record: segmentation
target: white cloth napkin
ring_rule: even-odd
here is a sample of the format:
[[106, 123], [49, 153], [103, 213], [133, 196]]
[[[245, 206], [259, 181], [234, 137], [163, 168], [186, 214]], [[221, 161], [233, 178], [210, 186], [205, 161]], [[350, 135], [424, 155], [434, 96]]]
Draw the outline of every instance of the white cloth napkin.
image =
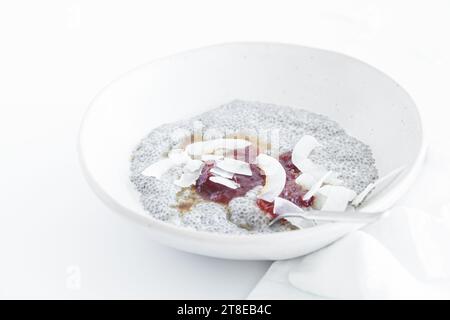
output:
[[306, 256], [290, 260], [274, 262], [268, 271], [249, 295], [247, 299], [315, 299], [319, 298], [354, 299], [450, 299], [450, 160], [449, 151], [430, 148], [422, 172], [407, 196], [382, 219], [358, 231], [353, 232], [329, 246]]

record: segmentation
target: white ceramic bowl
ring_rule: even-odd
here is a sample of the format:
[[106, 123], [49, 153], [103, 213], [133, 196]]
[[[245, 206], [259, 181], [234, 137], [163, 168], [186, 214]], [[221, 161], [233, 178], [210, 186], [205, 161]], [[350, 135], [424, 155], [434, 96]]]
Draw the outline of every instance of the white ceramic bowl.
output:
[[263, 43], [234, 43], [208, 47], [182, 53], [152, 62], [128, 72], [102, 90], [92, 103], [83, 121], [79, 142], [80, 158], [87, 178], [97, 195], [116, 211], [127, 215], [148, 226], [155, 240], [181, 250], [220, 258], [269, 260], [284, 259], [303, 255], [327, 245], [361, 225], [341, 223], [331, 223], [304, 230], [258, 235], [226, 235], [194, 231], [156, 220], [143, 210], [137, 194], [129, 180], [129, 160], [132, 149], [151, 129], [161, 124], [196, 115], [234, 99], [253, 100], [302, 108], [326, 115], [337, 121], [351, 134], [372, 147], [380, 176], [402, 165], [407, 165], [407, 169], [387, 188], [368, 201], [365, 210], [372, 211], [387, 209], [403, 194], [412, 182], [423, 158], [424, 148], [421, 122], [416, 106], [408, 94], [389, 77], [365, 63], [338, 53], [294, 45]]

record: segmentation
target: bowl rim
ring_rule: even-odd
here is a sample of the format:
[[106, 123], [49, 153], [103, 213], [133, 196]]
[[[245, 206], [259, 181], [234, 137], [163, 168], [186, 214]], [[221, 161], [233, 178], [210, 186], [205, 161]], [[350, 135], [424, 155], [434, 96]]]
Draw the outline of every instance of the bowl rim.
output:
[[[225, 241], [240, 244], [254, 242], [258, 242], [262, 239], [276, 240], [277, 238], [294, 237], [300, 233], [305, 236], [312, 232], [317, 232], [317, 230], [330, 228], [330, 224], [319, 225], [314, 227], [283, 232], [248, 234], [227, 234], [193, 229], [177, 225], [154, 218], [152, 215], [140, 213], [129, 209], [123, 206], [105, 191], [101, 187], [89, 170], [83, 149], [83, 133], [96, 102], [112, 85], [144, 67], [182, 55], [193, 53], [207, 49], [232, 46], [269, 46], [311, 49], [339, 55], [358, 62], [378, 72], [393, 82], [399, 89], [403, 91], [412, 102], [418, 121], [418, 128], [420, 135], [420, 145], [419, 150], [414, 161], [398, 179], [393, 187], [385, 197], [391, 194], [397, 194], [393, 202], [381, 208], [376, 205], [369, 205], [363, 211], [378, 210], [387, 210], [407, 191], [412, 181], [417, 176], [426, 153], [426, 145], [421, 113], [411, 95], [393, 78], [377, 68], [355, 57], [336, 51], [291, 43], [256, 41], [238, 41], [234, 42], [224, 42], [182, 51], [142, 63], [119, 75], [104, 86], [94, 97], [89, 104], [82, 118], [78, 133], [77, 148], [80, 165], [83, 173], [89, 185], [97, 196], [111, 209], [140, 224], [144, 223], [148, 227], [155, 228], [164, 233], [174, 233], [178, 236], [188, 237], [195, 240], [204, 240], [220, 242]], [[336, 226], [348, 223], [331, 223]]]

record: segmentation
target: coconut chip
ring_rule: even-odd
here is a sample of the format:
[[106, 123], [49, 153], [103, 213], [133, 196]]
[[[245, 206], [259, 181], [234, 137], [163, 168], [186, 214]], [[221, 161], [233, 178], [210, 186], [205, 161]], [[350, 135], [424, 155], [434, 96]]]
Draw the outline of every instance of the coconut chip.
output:
[[243, 139], [213, 139], [215, 140], [210, 140], [195, 142], [186, 146], [186, 152], [190, 155], [199, 156], [205, 154], [209, 154], [214, 153], [215, 150], [220, 149], [232, 150], [241, 149], [245, 148], [251, 145], [251, 142]]
[[298, 168], [302, 171], [300, 167], [299, 166], [303, 160], [307, 159], [312, 151], [317, 147], [321, 145], [320, 144], [313, 136], [308, 135], [304, 135], [296, 144], [293, 149], [292, 154], [292, 163]]
[[302, 173], [296, 178], [295, 182], [303, 188], [307, 190], [310, 190], [316, 182], [317, 180], [314, 175], [313, 175], [309, 173]]
[[168, 158], [174, 162], [175, 164], [180, 165], [185, 163], [192, 159], [191, 158], [186, 152], [184, 149], [171, 149], [168, 154]]
[[296, 214], [304, 212], [304, 210], [292, 202], [282, 198], [276, 197], [274, 201], [274, 213], [278, 214], [280, 218], [287, 220], [291, 224], [301, 229], [308, 226], [314, 225], [314, 223], [306, 221], [304, 218], [297, 216], [290, 216], [287, 214]]
[[224, 157], [222, 155], [210, 154], [205, 154], [201, 156], [201, 160], [204, 161], [218, 161], [223, 159]]
[[318, 165], [314, 164], [310, 159], [306, 158], [305, 159], [299, 160], [296, 162], [295, 166], [303, 173], [310, 172], [318, 169]]
[[161, 176], [172, 168], [175, 164], [171, 159], [167, 158], [163, 158], [163, 159], [157, 161], [152, 164], [142, 171], [143, 176], [154, 177], [158, 179], [161, 179]]
[[335, 172], [329, 171], [325, 168], [321, 166], [317, 166], [316, 168], [307, 172], [308, 173], [312, 175], [316, 180], [316, 181], [320, 179], [328, 172], [330, 172], [329, 176], [328, 174], [327, 176], [323, 182], [324, 184], [339, 185], [343, 185], [343, 180], [339, 179], [339, 175]]
[[[308, 158], [311, 152], [317, 147], [322, 145], [313, 137], [309, 135], [305, 135], [300, 139], [294, 147], [293, 151], [291, 156], [292, 162], [302, 173], [307, 175], [302, 177], [300, 176], [297, 183], [303, 186], [308, 189], [312, 188], [312, 185], [320, 180], [323, 176], [327, 174], [328, 170], [325, 168], [314, 163]], [[343, 182], [338, 177], [337, 173], [329, 173], [323, 183], [327, 184], [338, 185], [342, 185]], [[313, 179], [315, 180], [313, 183]]]
[[198, 160], [194, 160], [190, 159], [185, 165], [183, 168], [183, 172], [179, 179], [173, 182], [178, 186], [183, 187], [188, 187], [196, 183], [196, 182], [201, 174], [202, 169], [204, 164], [202, 161]]
[[320, 210], [327, 211], [345, 211], [350, 201], [355, 198], [356, 192], [343, 186], [324, 185], [320, 188], [315, 195], [315, 198], [313, 203], [313, 207]]
[[303, 212], [303, 209], [296, 205], [292, 202], [288, 200], [279, 197], [275, 197], [274, 202], [274, 207], [273, 212], [278, 215], [282, 215], [288, 213], [294, 213]]
[[[324, 176], [328, 171], [327, 169], [314, 163], [309, 159], [303, 159], [297, 163], [297, 168], [303, 173], [297, 178], [296, 182], [300, 185], [305, 184], [311, 187], [316, 182]], [[331, 172], [322, 183], [334, 185], [342, 185], [343, 181], [340, 179], [338, 174], [334, 172]], [[303, 174], [308, 174], [304, 177], [300, 178]], [[304, 186], [308, 189], [310, 188]]]
[[365, 189], [354, 198], [352, 202], [352, 205], [356, 207], [360, 205], [372, 190], [376, 187], [375, 183], [371, 183], [367, 185]]
[[313, 197], [316, 193], [322, 186], [323, 185], [325, 180], [330, 176], [332, 172], [331, 171], [327, 171], [322, 177], [317, 180], [311, 188], [302, 198], [305, 201], [307, 201]]
[[273, 202], [276, 197], [278, 197], [284, 188], [286, 181], [286, 173], [283, 167], [278, 160], [272, 157], [265, 154], [261, 154], [256, 157], [256, 162], [259, 168], [264, 171], [265, 177], [265, 184], [263, 188], [258, 196], [258, 198], [269, 202]]
[[365, 199], [373, 189], [387, 181], [394, 178], [404, 170], [405, 166], [396, 169], [392, 171], [386, 175], [369, 184], [366, 188], [353, 199], [352, 204], [355, 207], [360, 205]]
[[223, 177], [217, 176], [211, 176], [213, 177], [209, 177], [209, 180], [215, 183], [217, 183], [225, 186], [232, 189], [236, 189], [240, 187], [240, 185], [234, 181]]
[[245, 175], [248, 176], [252, 176], [252, 172], [248, 163], [243, 161], [230, 158], [226, 158], [223, 160], [221, 160], [217, 162], [216, 166], [221, 169], [232, 173]]
[[202, 168], [204, 164], [203, 161], [190, 159], [185, 165], [183, 168], [183, 171], [186, 172], [194, 172], [198, 171]]
[[212, 167], [210, 171], [213, 175], [218, 176], [220, 176], [229, 179], [233, 178], [234, 174], [230, 172], [229, 172], [217, 167]]
[[196, 182], [200, 175], [200, 171], [196, 172], [187, 172], [183, 173], [179, 179], [174, 181], [174, 184], [181, 187], [188, 187], [196, 183]]

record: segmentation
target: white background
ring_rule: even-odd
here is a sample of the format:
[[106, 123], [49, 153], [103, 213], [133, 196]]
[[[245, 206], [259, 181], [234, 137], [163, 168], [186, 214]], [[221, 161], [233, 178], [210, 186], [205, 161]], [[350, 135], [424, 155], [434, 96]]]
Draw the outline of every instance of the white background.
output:
[[76, 147], [78, 129], [85, 109], [96, 93], [109, 82], [129, 69], [153, 59], [196, 47], [230, 41], [269, 41], [293, 43], [335, 50], [360, 58], [388, 73], [409, 91], [422, 110], [432, 141], [447, 142], [442, 135], [448, 125], [450, 85], [450, 1], [444, 1], [233, 1], [194, 0], [184, 1], [4, 1], [0, 6], [0, 298], [244, 298], [269, 266], [270, 262], [243, 262], [212, 259], [179, 252], [152, 242], [147, 230], [126, 220], [112, 212], [97, 199], [85, 182], [78, 163]]

